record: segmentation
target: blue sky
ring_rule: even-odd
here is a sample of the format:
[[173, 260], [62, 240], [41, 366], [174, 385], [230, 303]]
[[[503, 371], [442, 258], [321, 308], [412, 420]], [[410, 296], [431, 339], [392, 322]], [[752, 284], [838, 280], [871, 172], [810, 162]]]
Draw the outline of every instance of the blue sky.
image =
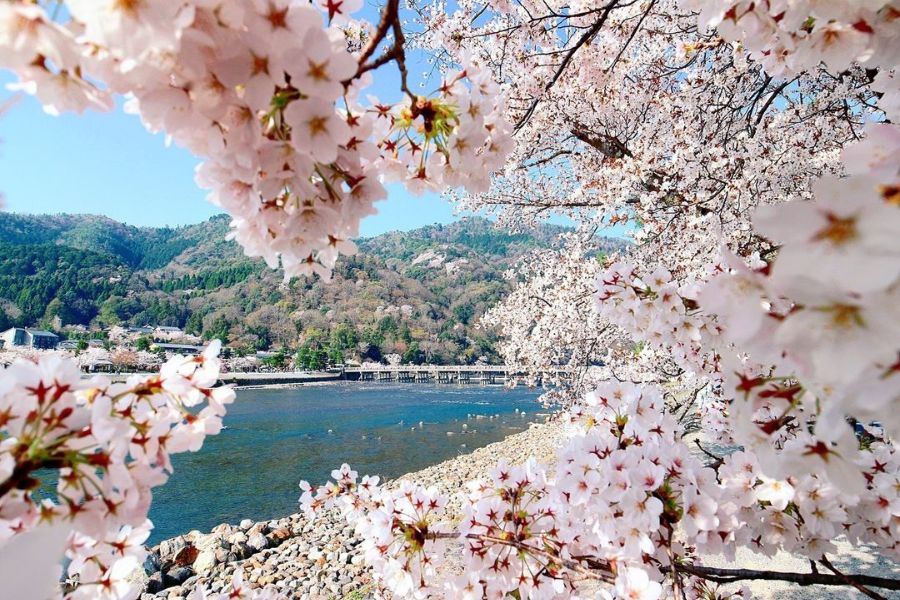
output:
[[[217, 213], [218, 209], [205, 201], [205, 192], [194, 185], [193, 172], [199, 160], [184, 149], [166, 146], [163, 135], [149, 135], [136, 116], [124, 114], [120, 108], [112, 113], [87, 112], [82, 116], [70, 114], [55, 117], [45, 114], [35, 99], [23, 95], [0, 119], [0, 193], [4, 197], [5, 210], [24, 213], [82, 213], [101, 214], [133, 225], [174, 226], [199, 222]], [[400, 186], [391, 186], [388, 200], [378, 203], [379, 214], [368, 218], [361, 224], [361, 235], [370, 236], [392, 230], [407, 230], [433, 223], [449, 223], [458, 218], [452, 205], [434, 194], [417, 197], [408, 193]], [[377, 84], [368, 90], [388, 102], [400, 99], [399, 76], [392, 64], [378, 70]], [[410, 87], [415, 91], [422, 88], [422, 78], [415, 75], [430, 70], [424, 56], [415, 52], [407, 57], [411, 75]], [[14, 96], [5, 87], [16, 79], [11, 73], [0, 70], [0, 106]], [[362, 12], [373, 21], [376, 12], [370, 3]], [[552, 219], [555, 223], [566, 224], [564, 219]], [[437, 87], [432, 81], [427, 87]]]
[[[68, 114], [57, 117], [46, 115], [34, 98], [23, 96], [0, 119], [0, 190], [8, 211], [34, 213], [57, 213], [64, 212], [101, 214], [135, 225], [178, 225], [199, 222], [220, 211], [205, 201], [205, 194], [193, 181], [194, 168], [199, 161], [188, 152], [175, 146], [166, 147], [163, 136], [149, 134], [135, 116], [125, 114], [120, 110], [110, 113], [88, 112], [81, 116]], [[413, 197], [399, 186], [392, 186], [388, 200], [378, 204], [379, 214], [369, 218], [362, 224], [362, 235], [373, 235], [393, 229], [407, 230], [435, 222], [447, 223], [457, 218], [451, 205], [435, 195]], [[0, 105], [12, 96], [4, 86], [15, 79], [10, 73], [0, 72]]]

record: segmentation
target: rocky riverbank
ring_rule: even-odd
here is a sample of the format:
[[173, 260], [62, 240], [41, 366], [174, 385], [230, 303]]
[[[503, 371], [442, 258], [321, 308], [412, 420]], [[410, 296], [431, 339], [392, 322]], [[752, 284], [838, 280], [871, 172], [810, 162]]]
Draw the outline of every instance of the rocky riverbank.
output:
[[[243, 569], [245, 580], [260, 586], [274, 585], [290, 597], [306, 600], [322, 599], [365, 598], [373, 584], [371, 574], [362, 563], [358, 539], [349, 525], [333, 510], [310, 519], [300, 514], [263, 522], [244, 521], [237, 525], [220, 524], [207, 534], [196, 531], [164, 541], [152, 548], [144, 570], [135, 575], [141, 579], [145, 591], [140, 600], [183, 599], [198, 585], [213, 591], [221, 590], [231, 579], [236, 569]], [[533, 425], [527, 430], [485, 447], [404, 477], [437, 488], [449, 494], [459, 491], [467, 481], [483, 476], [502, 458], [513, 464], [524, 462], [531, 456], [546, 462], [552, 457], [561, 433], [561, 426], [555, 423]], [[451, 519], [460, 511], [460, 502], [454, 499], [448, 508]]]

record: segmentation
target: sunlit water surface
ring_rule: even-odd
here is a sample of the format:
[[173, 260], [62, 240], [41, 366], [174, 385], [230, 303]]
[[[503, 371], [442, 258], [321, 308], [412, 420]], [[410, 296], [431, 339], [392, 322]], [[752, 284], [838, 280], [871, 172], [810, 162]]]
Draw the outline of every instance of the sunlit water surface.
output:
[[[298, 481], [305, 478], [313, 483], [324, 483], [331, 470], [345, 461], [360, 472], [391, 478], [429, 466], [496, 441], [526, 428], [529, 422], [539, 421], [538, 391], [523, 389], [506, 390], [498, 387], [370, 383], [337, 383], [294, 388], [240, 390], [224, 421], [227, 428], [218, 435], [208, 438], [200, 452], [173, 456], [175, 472], [166, 485], [155, 490], [150, 516], [155, 525], [150, 544], [195, 529], [206, 531], [223, 522], [236, 523], [245, 518], [257, 520], [281, 517], [297, 511]], [[475, 418], [475, 415], [500, 415], [496, 418]]]

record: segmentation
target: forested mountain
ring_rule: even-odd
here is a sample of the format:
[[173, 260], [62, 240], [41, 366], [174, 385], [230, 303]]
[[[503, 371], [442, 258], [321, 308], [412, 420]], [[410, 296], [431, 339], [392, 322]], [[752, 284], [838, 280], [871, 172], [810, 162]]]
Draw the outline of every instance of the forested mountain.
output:
[[[527, 251], [551, 246], [562, 228], [546, 226], [525, 233], [509, 234], [483, 219], [468, 218], [449, 225], [435, 225], [408, 232], [394, 232], [358, 241], [360, 254], [339, 260], [332, 283], [302, 278], [284, 285], [280, 272], [268, 269], [263, 262], [245, 257], [235, 243], [226, 240], [228, 218], [220, 215], [200, 224], [176, 228], [131, 227], [104, 217], [84, 215], [24, 215], [0, 213], [0, 329], [15, 325], [79, 324], [96, 327], [119, 325], [174, 325], [207, 339], [221, 338], [237, 349], [285, 348], [329, 351], [335, 358], [379, 359], [383, 354], [398, 353], [410, 361], [471, 362], [482, 356], [495, 359], [493, 333], [475, 327], [478, 318], [509, 291], [502, 272]], [[623, 245], [620, 240], [605, 240], [609, 250]]]

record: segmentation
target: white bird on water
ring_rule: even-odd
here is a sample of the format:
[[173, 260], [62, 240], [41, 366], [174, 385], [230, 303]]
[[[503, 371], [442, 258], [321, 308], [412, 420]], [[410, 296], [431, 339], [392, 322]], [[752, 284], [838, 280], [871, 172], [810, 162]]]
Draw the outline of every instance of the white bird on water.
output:
[[330, 434], [334, 433], [333, 432], [333, 430], [332, 429], [328, 429], [327, 433]]

